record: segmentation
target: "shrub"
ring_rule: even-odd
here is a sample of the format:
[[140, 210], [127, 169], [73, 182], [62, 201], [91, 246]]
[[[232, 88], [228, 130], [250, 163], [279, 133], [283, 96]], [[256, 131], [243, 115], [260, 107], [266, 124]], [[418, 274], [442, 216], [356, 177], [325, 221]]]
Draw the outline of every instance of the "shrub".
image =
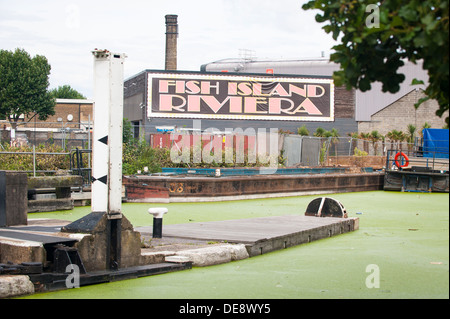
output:
[[[44, 170], [48, 171], [67, 170], [70, 168], [70, 161], [69, 157], [62, 148], [54, 145], [40, 145], [35, 148], [36, 154], [36, 171]], [[2, 151], [7, 152], [13, 152], [16, 154], [0, 154], [0, 170], [29, 171], [33, 171], [33, 150], [32, 146], [12, 147], [5, 143], [2, 147]], [[44, 153], [64, 153], [60, 155], [55, 155], [41, 154]]]
[[354, 151], [354, 155], [357, 156], [367, 156], [368, 154], [367, 152], [360, 150], [356, 147], [355, 147]]
[[163, 149], [155, 149], [150, 147], [144, 140], [141, 140], [136, 142], [125, 143], [123, 146], [123, 159], [122, 168], [123, 174], [127, 175], [136, 174], [137, 170], [142, 170], [146, 167], [148, 167], [150, 173], [162, 172], [162, 168], [166, 162], [168, 157], [170, 161], [170, 156], [166, 155], [167, 150]]

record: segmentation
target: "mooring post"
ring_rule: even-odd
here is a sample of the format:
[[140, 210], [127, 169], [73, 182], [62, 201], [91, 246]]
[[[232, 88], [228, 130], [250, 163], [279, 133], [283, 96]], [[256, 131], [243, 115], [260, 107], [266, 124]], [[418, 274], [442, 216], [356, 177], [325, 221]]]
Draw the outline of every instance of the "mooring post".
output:
[[106, 231], [108, 236], [106, 254], [107, 267], [113, 270], [119, 268], [121, 252], [121, 222], [122, 214], [121, 210], [122, 194], [122, 137], [123, 115], [123, 79], [124, 73], [123, 66], [126, 55], [112, 53], [107, 50], [96, 50], [92, 52], [94, 56], [94, 104], [93, 155], [92, 178], [92, 212], [102, 212], [107, 215], [108, 223]]
[[148, 210], [149, 214], [153, 215], [153, 233], [152, 237], [155, 238], [162, 238], [162, 232], [163, 216], [168, 212], [168, 208], [151, 208]]

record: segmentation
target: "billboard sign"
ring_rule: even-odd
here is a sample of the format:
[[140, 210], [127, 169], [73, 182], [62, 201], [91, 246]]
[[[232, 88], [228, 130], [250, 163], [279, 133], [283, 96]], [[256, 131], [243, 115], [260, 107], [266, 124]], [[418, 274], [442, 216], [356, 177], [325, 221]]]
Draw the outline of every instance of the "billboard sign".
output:
[[148, 117], [153, 118], [169, 118], [263, 120], [302, 121], [334, 121], [334, 87], [333, 80], [328, 77], [319, 78], [313, 77], [281, 77], [262, 75], [241, 75], [197, 73], [181, 73], [148, 72]]

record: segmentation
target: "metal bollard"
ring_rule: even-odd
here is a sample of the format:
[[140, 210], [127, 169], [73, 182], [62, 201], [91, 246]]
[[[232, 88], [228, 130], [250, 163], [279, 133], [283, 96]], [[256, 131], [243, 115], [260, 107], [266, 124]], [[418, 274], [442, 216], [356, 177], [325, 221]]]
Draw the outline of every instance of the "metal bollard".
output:
[[153, 223], [153, 238], [162, 238], [162, 227], [163, 215], [167, 213], [169, 209], [160, 207], [161, 208], [151, 208], [148, 210], [149, 214], [153, 215], [154, 216]]

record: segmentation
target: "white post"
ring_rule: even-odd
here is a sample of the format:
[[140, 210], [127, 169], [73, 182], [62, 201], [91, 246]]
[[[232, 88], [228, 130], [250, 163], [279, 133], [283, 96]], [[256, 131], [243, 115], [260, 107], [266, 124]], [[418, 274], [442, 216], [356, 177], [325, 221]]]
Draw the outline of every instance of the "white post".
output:
[[35, 145], [33, 145], [33, 176], [36, 177], [36, 156]]
[[92, 204], [92, 212], [103, 212], [107, 213], [109, 219], [120, 219], [122, 216], [121, 211], [122, 189], [122, 140], [123, 106], [123, 66], [126, 55], [112, 53], [106, 50], [93, 50], [94, 60], [94, 104], [93, 155], [92, 178], [93, 176], [91, 206]]

